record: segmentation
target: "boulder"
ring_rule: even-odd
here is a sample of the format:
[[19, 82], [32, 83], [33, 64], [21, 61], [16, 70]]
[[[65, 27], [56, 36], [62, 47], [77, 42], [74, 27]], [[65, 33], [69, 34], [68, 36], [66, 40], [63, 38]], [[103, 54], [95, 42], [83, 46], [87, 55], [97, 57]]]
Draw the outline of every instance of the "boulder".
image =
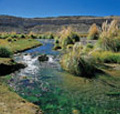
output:
[[14, 72], [24, 68], [26, 67], [26, 65], [22, 63], [17, 63], [13, 61], [15, 60], [10, 61], [13, 62], [9, 64], [3, 63], [0, 64], [0, 76], [6, 75]]
[[45, 53], [44, 55], [40, 55], [38, 58], [39, 61], [42, 62], [50, 60], [49, 59], [49, 58]]

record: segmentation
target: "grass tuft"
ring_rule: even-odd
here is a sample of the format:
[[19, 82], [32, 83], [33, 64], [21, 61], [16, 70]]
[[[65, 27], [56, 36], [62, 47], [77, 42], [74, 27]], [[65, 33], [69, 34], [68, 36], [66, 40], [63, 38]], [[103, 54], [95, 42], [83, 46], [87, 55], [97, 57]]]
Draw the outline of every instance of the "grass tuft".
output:
[[11, 50], [6, 47], [0, 47], [0, 57], [7, 58], [11, 57], [13, 54]]

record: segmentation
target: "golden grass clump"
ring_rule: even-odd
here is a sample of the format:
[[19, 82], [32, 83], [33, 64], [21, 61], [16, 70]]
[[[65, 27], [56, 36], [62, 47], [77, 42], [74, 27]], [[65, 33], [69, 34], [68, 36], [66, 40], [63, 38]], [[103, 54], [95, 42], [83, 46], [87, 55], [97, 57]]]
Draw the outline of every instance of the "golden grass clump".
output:
[[79, 35], [75, 32], [74, 31], [71, 27], [67, 27], [66, 29], [65, 26], [59, 34], [59, 37], [55, 40], [57, 40], [57, 44], [55, 44], [55, 46], [58, 45], [56, 46], [63, 48], [61, 49], [66, 49], [67, 47], [67, 45], [74, 44], [76, 42], [80, 41]]
[[83, 49], [83, 48], [82, 44], [78, 43], [77, 43], [72, 47], [74, 48], [70, 51], [64, 54], [61, 59], [61, 64], [62, 68], [69, 72], [74, 74], [78, 76], [82, 76], [84, 77], [91, 78], [95, 76], [96, 71], [98, 71], [97, 67], [96, 66], [96, 61], [95, 63], [94, 58], [91, 58], [93, 57], [87, 54], [82, 51]]
[[118, 35], [118, 29], [119, 31], [118, 26], [118, 21], [117, 20], [113, 20], [109, 25], [108, 22], [109, 21], [104, 22], [102, 25], [102, 33], [100, 34], [100, 38], [105, 38], [105, 37], [109, 38], [114, 37]]
[[89, 31], [88, 38], [90, 40], [97, 40], [99, 37], [99, 30], [96, 24], [95, 23], [90, 27]]
[[102, 31], [100, 35], [100, 39], [98, 41], [98, 46], [104, 50], [112, 51], [116, 52], [120, 51], [120, 39], [118, 25], [118, 21], [117, 20], [113, 20], [109, 25], [107, 21], [103, 23], [102, 27]]

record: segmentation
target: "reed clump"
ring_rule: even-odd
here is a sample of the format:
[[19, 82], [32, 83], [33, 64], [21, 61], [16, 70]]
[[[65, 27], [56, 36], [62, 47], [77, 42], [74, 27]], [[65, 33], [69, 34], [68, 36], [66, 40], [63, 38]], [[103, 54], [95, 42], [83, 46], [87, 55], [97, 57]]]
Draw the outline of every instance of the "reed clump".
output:
[[93, 58], [91, 58], [93, 57], [89, 55], [89, 56], [85, 53], [81, 50], [83, 50], [83, 46], [81, 44], [77, 45], [79, 44], [75, 45], [74, 45], [72, 50], [62, 56], [61, 60], [61, 64], [63, 68], [64, 69], [69, 72], [74, 74], [78, 76], [81, 76], [89, 78], [94, 77], [97, 70], [98, 70], [96, 66], [96, 64]]
[[90, 27], [88, 36], [86, 37], [90, 40], [97, 40], [99, 37], [99, 30], [96, 24], [95, 23]]
[[97, 46], [101, 48], [106, 51], [108, 51], [119, 52], [120, 50], [120, 38], [118, 25], [118, 21], [116, 20], [114, 20], [109, 24], [107, 21], [103, 23], [102, 27], [102, 31], [100, 35], [100, 38], [99, 38]]
[[60, 46], [59, 47], [63, 48], [61, 49], [66, 49], [67, 47], [67, 45], [74, 44], [76, 44], [74, 43], [80, 41], [80, 39], [79, 35], [75, 32], [73, 30], [71, 27], [66, 27], [68, 28], [63, 28], [63, 29], [59, 34], [59, 35], [56, 40], [55, 43], [56, 41], [55, 46], [56, 44]]

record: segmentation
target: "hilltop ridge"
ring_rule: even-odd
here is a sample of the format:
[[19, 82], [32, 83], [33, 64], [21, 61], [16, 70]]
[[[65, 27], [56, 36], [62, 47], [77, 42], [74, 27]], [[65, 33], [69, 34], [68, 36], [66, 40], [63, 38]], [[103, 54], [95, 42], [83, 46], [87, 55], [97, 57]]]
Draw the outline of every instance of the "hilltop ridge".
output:
[[56, 32], [60, 31], [63, 26], [72, 26], [76, 31], [81, 32], [87, 32], [90, 26], [94, 23], [95, 23], [100, 27], [103, 22], [107, 20], [109, 22], [114, 19], [118, 19], [120, 22], [120, 16], [108, 16], [104, 17], [90, 16], [64, 16], [54, 17], [38, 18], [40, 17], [32, 18], [27, 18], [19, 17], [4, 15], [0, 15], [0, 32], [9, 32], [14, 31], [18, 33], [27, 33], [31, 31], [35, 32], [35, 33], [52, 32]]

